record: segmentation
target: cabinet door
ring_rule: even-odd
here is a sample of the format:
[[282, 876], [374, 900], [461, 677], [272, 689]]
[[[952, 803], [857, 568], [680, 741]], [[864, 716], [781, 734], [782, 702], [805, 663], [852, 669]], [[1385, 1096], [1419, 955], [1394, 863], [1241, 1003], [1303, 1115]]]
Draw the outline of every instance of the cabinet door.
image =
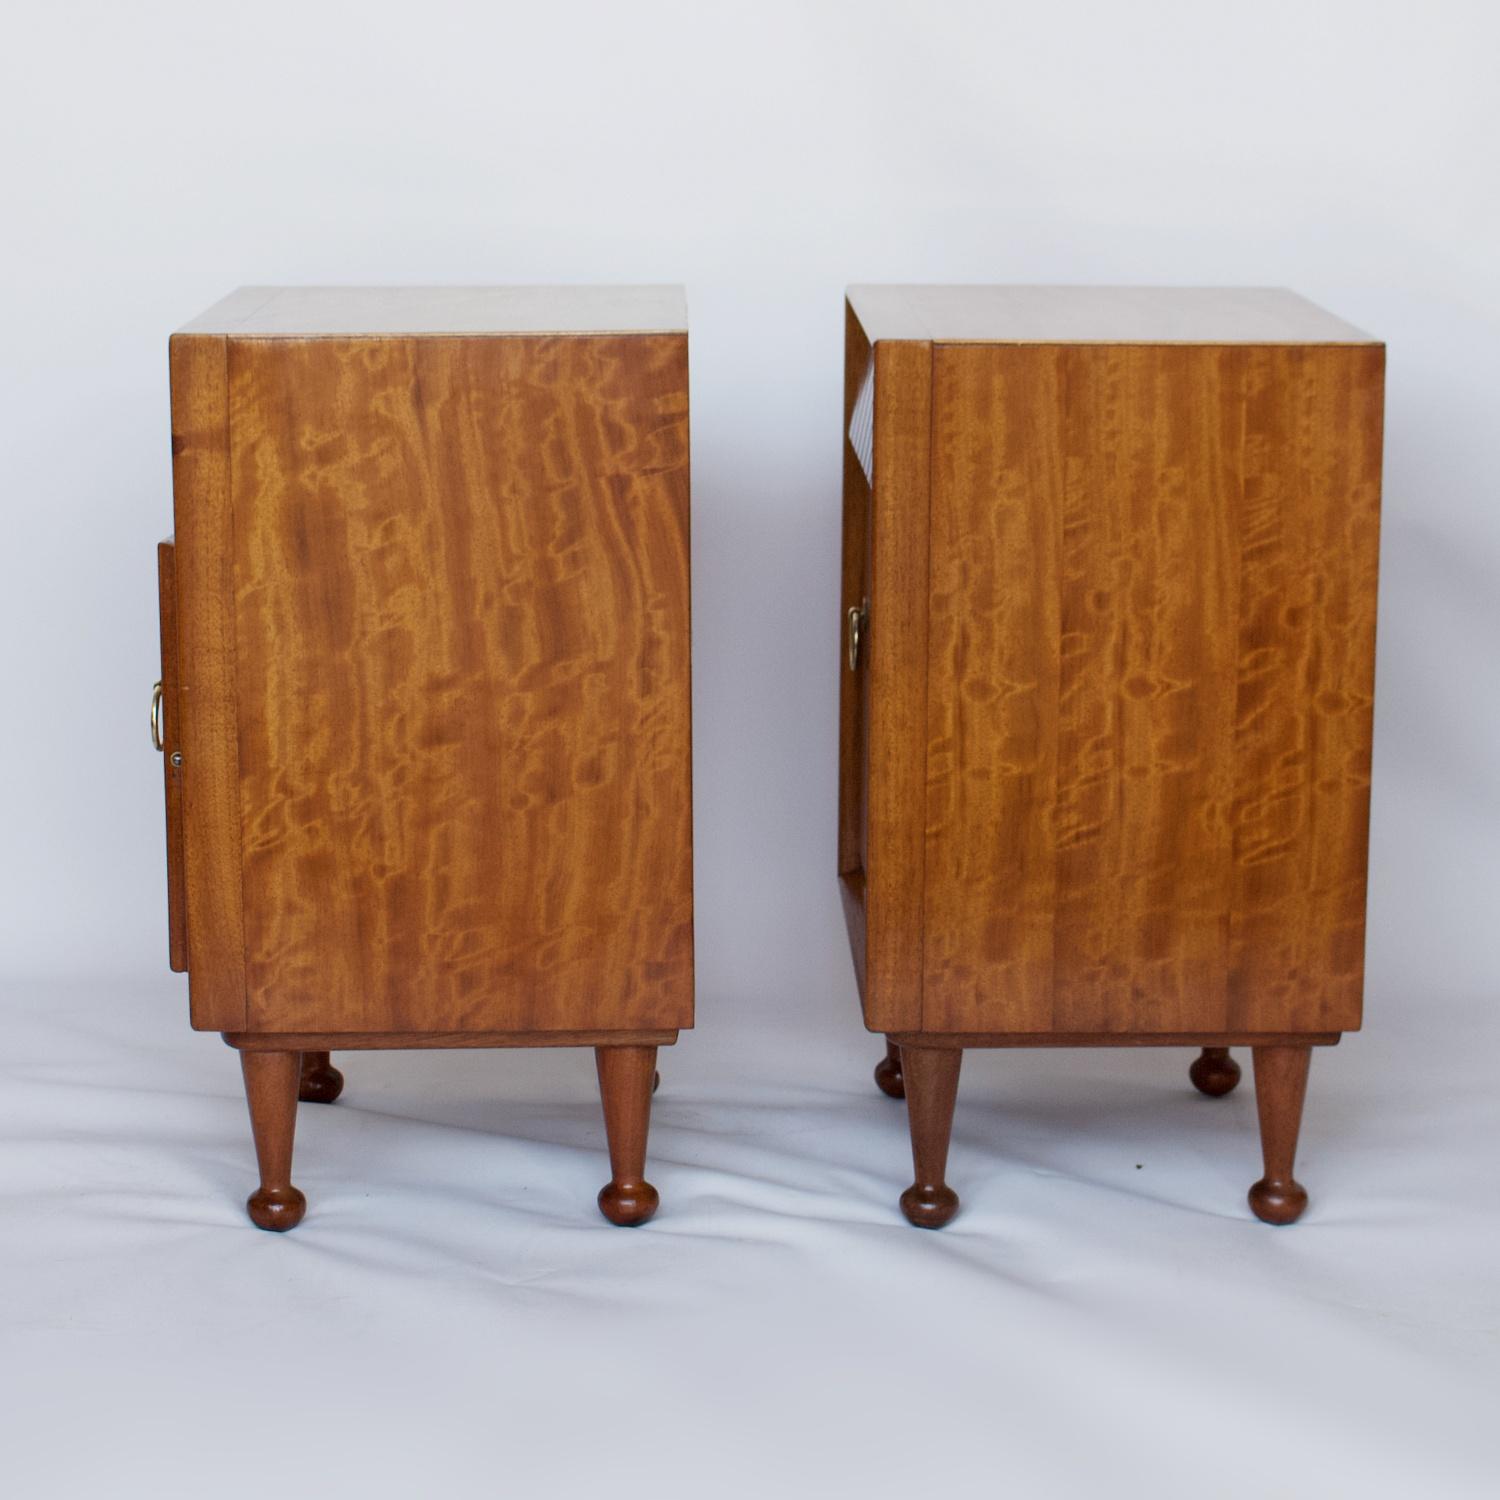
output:
[[932, 345], [921, 341], [881, 341], [870, 347], [851, 311], [848, 332], [849, 438], [845, 445], [844, 652], [848, 651], [848, 609], [862, 611], [860, 653], [854, 672], [846, 665], [841, 704], [840, 862], [846, 912], [867, 1025], [879, 1031], [915, 1027], [920, 1018], [927, 588], [927, 528]]
[[[577, 1030], [674, 1027], [692, 1022], [686, 339], [658, 336], [230, 340], [223, 356], [229, 522], [180, 566], [193, 569], [200, 593], [230, 609], [232, 738], [211, 747], [233, 791], [233, 827], [208, 808], [204, 830], [239, 883], [241, 1026], [263, 1031]], [[232, 993], [234, 953], [222, 952], [219, 976]]]
[[869, 771], [869, 724], [868, 617], [870, 588], [873, 461], [873, 367], [870, 348], [851, 310], [846, 308], [846, 352], [843, 460], [842, 569], [839, 621], [839, 832], [838, 867], [853, 960], [862, 999], [866, 990], [866, 883]]
[[187, 919], [183, 843], [178, 632], [174, 544], [170, 538], [158, 544], [158, 572], [161, 676], [158, 688], [159, 698], [153, 706], [153, 720], [163, 758], [164, 782], [169, 951], [169, 967], [180, 973], [188, 969]]
[[1374, 347], [953, 346], [935, 350], [923, 1025], [953, 1032], [1335, 1031], [1360, 1021], [1372, 694], [1383, 351]]

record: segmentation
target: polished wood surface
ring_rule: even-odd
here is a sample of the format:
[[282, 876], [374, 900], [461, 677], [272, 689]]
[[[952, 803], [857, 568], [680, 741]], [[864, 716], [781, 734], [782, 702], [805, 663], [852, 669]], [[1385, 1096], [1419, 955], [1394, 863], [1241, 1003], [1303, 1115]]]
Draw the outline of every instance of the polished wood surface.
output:
[[333, 1049], [597, 1046], [615, 1175], [602, 1206], [619, 1222], [640, 1222], [656, 1207], [643, 1162], [655, 1052], [693, 1021], [687, 337], [680, 288], [242, 288], [171, 340], [175, 541], [159, 553], [166, 730], [184, 753], [167, 777], [172, 958], [189, 964], [193, 1021], [240, 1050], [263, 1180], [249, 1210], [261, 1227], [290, 1228], [303, 1209], [288, 1176], [296, 1101], [331, 1103], [344, 1087]]
[[936, 351], [929, 643], [923, 1028], [941, 1030], [1356, 1029], [1360, 1018], [1373, 669], [1382, 352], [1379, 348], [999, 347], [965, 345]]
[[927, 528], [929, 457], [926, 439], [932, 415], [931, 347], [922, 344], [887, 343], [874, 346], [874, 472], [867, 646], [857, 671], [867, 674], [868, 770], [865, 887], [866, 942], [864, 1003], [867, 1026], [888, 1029], [916, 1024], [921, 1006], [923, 909], [923, 830], [920, 815], [924, 792], [928, 583]]
[[1311, 1055], [1307, 1046], [1258, 1046], [1253, 1053], [1257, 1105], [1261, 1134], [1264, 1174], [1249, 1190], [1249, 1203], [1256, 1216], [1267, 1223], [1282, 1225], [1297, 1221], [1307, 1207], [1308, 1195], [1293, 1174]]
[[298, 1102], [330, 1104], [336, 1101], [342, 1092], [344, 1084], [343, 1073], [332, 1065], [328, 1050], [302, 1051], [299, 1077]]
[[174, 543], [169, 539], [158, 544], [158, 581], [162, 699], [163, 707], [161, 731], [164, 785], [169, 951], [169, 967], [178, 973], [188, 969], [185, 869], [183, 843], [181, 744], [179, 729], [180, 690]]
[[246, 338], [368, 337], [557, 334], [686, 333], [686, 302], [680, 286], [657, 286], [305, 287], [242, 286], [182, 328], [181, 333]]
[[1376, 344], [1369, 335], [1293, 292], [1282, 288], [1025, 286], [987, 285], [859, 285], [849, 288], [848, 300], [869, 340], [904, 340], [948, 343], [1235, 344]]
[[297, 1052], [243, 1052], [241, 1061], [261, 1183], [246, 1203], [249, 1216], [259, 1228], [278, 1232], [293, 1229], [303, 1218], [307, 1200], [290, 1180], [301, 1060]]
[[1241, 1079], [1241, 1068], [1227, 1047], [1203, 1047], [1198, 1058], [1189, 1067], [1190, 1082], [1202, 1093], [1211, 1097], [1222, 1097], [1232, 1091]]
[[962, 1057], [961, 1049], [933, 1048], [912, 1044], [901, 1048], [901, 1068], [908, 1110], [915, 1179], [900, 1197], [900, 1206], [907, 1219], [916, 1227], [939, 1228], [950, 1221], [959, 1208], [958, 1195], [946, 1184], [946, 1167]]
[[604, 1216], [618, 1226], [632, 1226], [646, 1222], [657, 1210], [660, 1196], [644, 1175], [651, 1102], [656, 1084], [656, 1048], [651, 1046], [610, 1046], [597, 1048], [596, 1059], [608, 1144], [612, 1180], [598, 1194], [599, 1207]]
[[921, 1194], [939, 1183], [952, 1104], [942, 1104], [965, 1047], [1192, 1046], [1203, 1050], [1188, 1072], [1203, 1093], [1226, 1094], [1240, 1077], [1230, 1046], [1253, 1047], [1269, 1108], [1267, 1180], [1251, 1195], [1264, 1216], [1296, 1216], [1289, 1134], [1297, 1065], [1361, 1023], [1384, 361], [1379, 342], [1291, 293], [1265, 289], [854, 287], [846, 305], [843, 608], [869, 597], [862, 658], [841, 686], [839, 877], [866, 1024], [889, 1037], [877, 1084], [918, 1104], [910, 1123], [921, 1152], [914, 1223], [943, 1217]]
[[889, 1039], [898, 1045], [916, 1044], [940, 1048], [970, 1049], [1113, 1047], [1249, 1047], [1293, 1044], [1315, 1046], [1333, 1046], [1340, 1042], [1343, 1033], [1277, 1032], [1246, 1033], [1204, 1030], [1180, 1033], [1158, 1032], [1125, 1033], [1109, 1032], [1081, 1033], [1049, 1032], [1001, 1033], [893, 1032]]
[[890, 1098], [905, 1099], [905, 1087], [902, 1069], [902, 1056], [900, 1046], [893, 1040], [887, 1039], [885, 1055], [877, 1064], [874, 1070], [874, 1078], [880, 1090]]
[[178, 734], [183, 756], [182, 795], [191, 1018], [195, 1028], [219, 1030], [244, 1027], [246, 1018], [234, 617], [233, 530], [229, 479], [227, 346], [223, 340], [173, 337], [169, 348], [175, 525], [174, 562], [179, 652]]
[[235, 509], [227, 544], [233, 561], [236, 736], [207, 768], [189, 757], [187, 781], [238, 790], [234, 830], [221, 830], [229, 806], [189, 818], [189, 843], [215, 838], [224, 855], [243, 826], [243, 967], [226, 940], [218, 975], [248, 994], [248, 1014], [219, 1029], [344, 1030], [667, 1028], [692, 1022], [686, 344], [679, 336], [610, 339], [236, 340], [228, 344]]
[[662, 1046], [674, 1044], [679, 1034], [675, 1030], [643, 1031], [627, 1029], [605, 1029], [590, 1031], [527, 1032], [523, 1031], [486, 1032], [478, 1031], [445, 1032], [295, 1033], [225, 1032], [223, 1042], [238, 1050], [346, 1051], [353, 1050], [461, 1049], [505, 1047], [590, 1047], [610, 1045]]

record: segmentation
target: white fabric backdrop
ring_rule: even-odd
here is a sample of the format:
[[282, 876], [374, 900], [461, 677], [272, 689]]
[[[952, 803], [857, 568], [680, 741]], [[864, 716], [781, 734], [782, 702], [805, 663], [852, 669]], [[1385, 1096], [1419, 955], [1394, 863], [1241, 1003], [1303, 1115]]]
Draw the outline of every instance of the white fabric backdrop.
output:
[[[1483, 0], [1056, 3], [465, 3], [57, 4], [8, 13], [0, 59], [0, 414], [0, 617], [7, 727], [0, 740], [0, 1483], [18, 1495], [225, 1494], [303, 1481], [327, 1493], [583, 1493], [890, 1492], [1474, 1494], [1496, 1451], [1496, 851], [1500, 844], [1500, 510], [1495, 348], [1500, 327], [1500, 11]], [[1265, 1230], [1242, 1205], [1257, 1166], [1250, 1091], [1215, 1105], [1187, 1089], [1184, 1054], [976, 1056], [965, 1068], [953, 1168], [967, 1211], [938, 1237], [906, 1229], [893, 1205], [907, 1168], [900, 1109], [873, 1092], [832, 875], [842, 286], [856, 280], [1290, 284], [1390, 343], [1367, 1032], [1315, 1061], [1301, 1169], [1314, 1204], [1295, 1230]], [[165, 335], [240, 282], [673, 281], [688, 284], [692, 326], [698, 1028], [665, 1063], [651, 1155], [663, 1213], [633, 1235], [609, 1229], [591, 1206], [604, 1164], [591, 1064], [581, 1055], [346, 1058], [347, 1100], [304, 1115], [297, 1177], [312, 1200], [305, 1225], [279, 1241], [243, 1223], [251, 1155], [233, 1056], [187, 1029], [183, 983], [165, 974], [159, 767], [143, 728], [156, 654], [153, 542], [170, 528]]]

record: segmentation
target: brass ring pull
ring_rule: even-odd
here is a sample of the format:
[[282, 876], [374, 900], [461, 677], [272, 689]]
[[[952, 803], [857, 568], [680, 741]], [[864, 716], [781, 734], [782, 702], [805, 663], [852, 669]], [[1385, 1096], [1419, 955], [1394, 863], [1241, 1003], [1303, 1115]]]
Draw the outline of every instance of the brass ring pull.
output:
[[163, 711], [163, 685], [161, 681], [157, 681], [154, 686], [151, 700], [150, 723], [151, 737], [153, 746], [159, 753], [164, 749], [162, 709]]
[[868, 617], [868, 601], [864, 600], [860, 605], [848, 607], [847, 616], [848, 650], [848, 665], [851, 672], [857, 671], [861, 643]]

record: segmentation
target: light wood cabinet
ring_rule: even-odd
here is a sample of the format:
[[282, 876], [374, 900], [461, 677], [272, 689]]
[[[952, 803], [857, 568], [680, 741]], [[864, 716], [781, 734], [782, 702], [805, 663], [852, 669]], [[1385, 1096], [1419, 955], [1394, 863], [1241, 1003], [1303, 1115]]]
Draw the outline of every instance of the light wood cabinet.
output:
[[614, 1172], [600, 1205], [615, 1222], [640, 1222], [656, 1207], [643, 1159], [656, 1051], [693, 1022], [687, 333], [678, 288], [246, 289], [233, 294], [170, 340], [176, 536], [160, 553], [172, 964], [188, 970], [192, 1022], [241, 1050], [262, 1174], [250, 1214], [263, 1228], [292, 1228], [305, 1206], [289, 1175], [296, 1097], [332, 1099], [341, 1084], [328, 1052], [372, 1047], [595, 1046]]
[[1239, 1075], [1229, 1047], [1253, 1048], [1266, 1167], [1250, 1203], [1263, 1220], [1290, 1222], [1306, 1202], [1291, 1170], [1311, 1046], [1332, 1044], [1361, 1022], [1384, 362], [1384, 346], [1291, 293], [1275, 291], [974, 287], [854, 287], [847, 302], [839, 870], [866, 1023], [889, 1038], [877, 1080], [908, 1100], [916, 1173], [901, 1203], [912, 1222], [937, 1227], [958, 1207], [944, 1170], [962, 1050], [975, 1046], [1162, 1045], [1203, 1047], [1191, 1075], [1204, 1093], [1227, 1093]]

